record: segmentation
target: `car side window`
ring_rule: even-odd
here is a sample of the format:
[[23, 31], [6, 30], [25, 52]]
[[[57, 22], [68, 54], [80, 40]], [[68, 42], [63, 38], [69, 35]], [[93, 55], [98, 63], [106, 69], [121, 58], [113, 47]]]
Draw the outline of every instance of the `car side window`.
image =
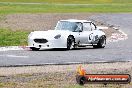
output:
[[78, 23], [77, 26], [76, 30], [74, 31], [77, 32], [81, 32], [82, 30], [82, 23]]
[[91, 24], [91, 30], [95, 30], [96, 28], [94, 24], [92, 22]]
[[91, 31], [91, 26], [89, 22], [85, 23], [83, 23], [83, 31]]

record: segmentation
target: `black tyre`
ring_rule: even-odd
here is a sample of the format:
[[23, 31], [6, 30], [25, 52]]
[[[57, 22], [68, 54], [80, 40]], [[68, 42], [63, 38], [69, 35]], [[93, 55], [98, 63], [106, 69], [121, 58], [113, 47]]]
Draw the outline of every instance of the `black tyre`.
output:
[[97, 44], [98, 45], [93, 45], [94, 48], [104, 48], [106, 44], [106, 36], [101, 36]]
[[73, 37], [71, 36], [70, 35], [67, 39], [67, 50], [71, 50], [71, 49], [75, 48], [75, 41]]
[[86, 78], [83, 76], [76, 76], [76, 82], [80, 85], [84, 85], [86, 82]]
[[30, 47], [31, 50], [33, 51], [37, 51], [41, 48]]

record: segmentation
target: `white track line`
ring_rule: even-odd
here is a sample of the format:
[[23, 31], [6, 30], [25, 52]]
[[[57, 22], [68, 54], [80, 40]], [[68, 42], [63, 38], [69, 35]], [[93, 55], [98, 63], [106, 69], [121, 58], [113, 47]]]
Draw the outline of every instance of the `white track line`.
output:
[[19, 58], [28, 58], [28, 56], [23, 56], [11, 55], [5, 55], [8, 57]]
[[0, 55], [0, 57], [7, 57], [20, 58], [29, 58], [29, 56], [25, 56], [13, 55]]
[[0, 47], [0, 51], [4, 51], [13, 50], [21, 50], [23, 49], [17, 46], [8, 46], [6, 47]]
[[0, 47], [0, 51], [4, 51], [15, 50], [28, 50], [30, 49], [25, 46], [7, 46], [5, 47]]

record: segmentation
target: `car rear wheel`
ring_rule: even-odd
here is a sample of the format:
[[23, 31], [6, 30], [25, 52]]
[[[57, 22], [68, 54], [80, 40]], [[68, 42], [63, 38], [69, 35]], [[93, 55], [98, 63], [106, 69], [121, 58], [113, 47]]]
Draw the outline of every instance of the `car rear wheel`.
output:
[[71, 49], [75, 48], [75, 41], [73, 37], [71, 36], [70, 35], [67, 39], [67, 50], [71, 50]]
[[37, 51], [41, 48], [30, 47], [31, 50], [33, 51]]
[[101, 36], [97, 44], [98, 45], [93, 45], [94, 48], [104, 48], [106, 44], [106, 37], [105, 36]]

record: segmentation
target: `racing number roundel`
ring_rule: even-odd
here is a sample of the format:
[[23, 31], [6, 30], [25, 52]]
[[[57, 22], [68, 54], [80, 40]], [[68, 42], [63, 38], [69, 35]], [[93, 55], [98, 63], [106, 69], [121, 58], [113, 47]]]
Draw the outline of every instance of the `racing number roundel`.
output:
[[92, 40], [93, 38], [93, 34], [92, 32], [89, 36], [89, 40]]

